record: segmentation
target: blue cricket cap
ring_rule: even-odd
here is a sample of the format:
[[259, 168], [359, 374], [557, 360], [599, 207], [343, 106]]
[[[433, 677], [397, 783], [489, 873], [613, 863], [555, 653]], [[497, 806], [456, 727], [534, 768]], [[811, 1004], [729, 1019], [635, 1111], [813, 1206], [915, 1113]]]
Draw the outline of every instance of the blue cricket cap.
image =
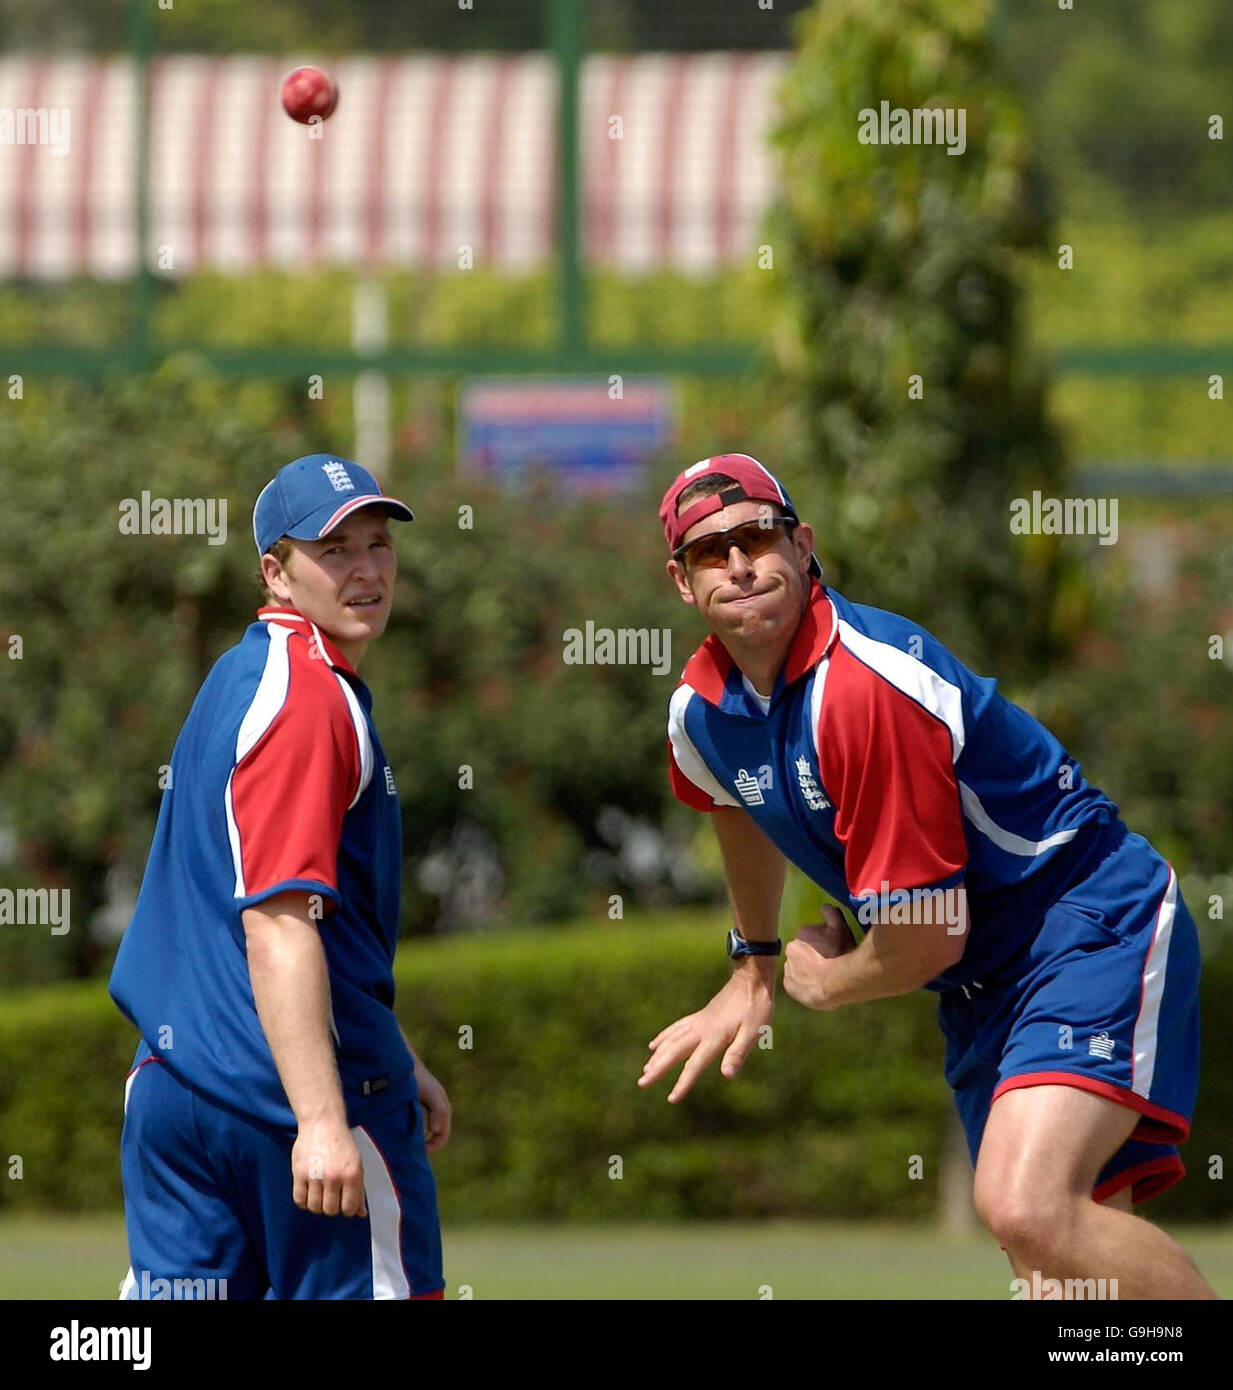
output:
[[383, 493], [375, 477], [358, 463], [320, 452], [300, 458], [284, 466], [261, 491], [253, 510], [253, 533], [259, 554], [266, 554], [283, 535], [302, 540], [323, 538], [356, 509], [380, 504], [391, 518], [411, 522], [415, 517], [408, 505]]

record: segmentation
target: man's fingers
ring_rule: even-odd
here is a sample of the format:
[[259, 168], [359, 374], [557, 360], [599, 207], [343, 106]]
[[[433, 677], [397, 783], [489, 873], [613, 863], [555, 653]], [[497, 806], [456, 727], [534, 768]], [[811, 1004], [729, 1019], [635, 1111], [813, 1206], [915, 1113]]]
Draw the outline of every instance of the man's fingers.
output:
[[686, 1030], [693, 1021], [696, 1015], [691, 1015], [675, 1021], [666, 1027], [649, 1042], [648, 1046], [650, 1050], [654, 1050], [664, 1041], [677, 1032]]
[[810, 952], [814, 952], [826, 958], [833, 958], [847, 953], [856, 948], [857, 943], [845, 920], [837, 913], [823, 924], [805, 924], [800, 927], [795, 938], [788, 942], [785, 948], [785, 981], [792, 968], [794, 958], [808, 961]]
[[367, 1215], [364, 1185], [362, 1179], [357, 1179], [344, 1183], [341, 1198], [341, 1214], [348, 1217], [363, 1216]]
[[647, 1086], [658, 1080], [688, 1055], [695, 1045], [695, 1040], [691, 1037], [666, 1041], [645, 1064], [643, 1073], [638, 1082], [639, 1086]]
[[689, 1058], [668, 1097], [669, 1103], [674, 1103], [688, 1094], [698, 1076], [717, 1057], [723, 1046], [723, 1040], [704, 1040], [698, 1044]]
[[425, 1116], [426, 1146], [430, 1153], [443, 1146], [449, 1140], [451, 1128], [451, 1111], [447, 1108], [436, 1110], [429, 1110]]
[[721, 1066], [721, 1072], [726, 1077], [731, 1077], [737, 1074], [747, 1059], [757, 1039], [757, 1031], [743, 1026], [740, 1032], [725, 1054]]

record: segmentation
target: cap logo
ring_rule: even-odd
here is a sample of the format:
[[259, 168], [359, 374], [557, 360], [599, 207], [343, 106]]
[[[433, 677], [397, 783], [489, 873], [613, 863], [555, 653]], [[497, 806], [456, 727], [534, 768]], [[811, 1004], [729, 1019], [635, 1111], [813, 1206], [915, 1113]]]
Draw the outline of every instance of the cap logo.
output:
[[341, 463], [334, 459], [322, 465], [322, 469], [335, 490], [339, 492], [354, 490], [354, 484], [349, 477], [346, 470]]

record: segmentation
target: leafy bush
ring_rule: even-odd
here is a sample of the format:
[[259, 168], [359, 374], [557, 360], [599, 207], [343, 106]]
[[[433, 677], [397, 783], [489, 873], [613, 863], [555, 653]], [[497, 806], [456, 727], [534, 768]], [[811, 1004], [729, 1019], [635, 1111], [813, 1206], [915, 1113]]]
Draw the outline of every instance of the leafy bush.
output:
[[[760, 1216], [914, 1220], [935, 1216], [951, 1100], [942, 1076], [943, 1042], [925, 992], [823, 1015], [810, 1013], [782, 995], [769, 1050], [755, 1049], [741, 1074], [729, 1082], [712, 1069], [682, 1103], [666, 1104], [667, 1081], [644, 1092], [635, 1085], [655, 1033], [705, 1002], [727, 975], [719, 913], [702, 920], [650, 916], [634, 922], [403, 945], [397, 964], [399, 1014], [409, 1038], [452, 1096], [456, 1134], [434, 1163], [444, 1216], [450, 1222], [536, 1219], [605, 1220], [745, 1219]], [[24, 1179], [0, 1183], [0, 1210], [97, 1210], [120, 1202], [118, 1151], [123, 1083], [136, 1038], [97, 984], [74, 983], [10, 998], [0, 1012], [0, 1156], [23, 1155]], [[1183, 1151], [1192, 1173], [1178, 1188], [1152, 1204], [1152, 1216], [1213, 1219], [1230, 1215], [1227, 1187], [1207, 1177], [1209, 1155], [1233, 1155], [1233, 1035], [1219, 1025], [1233, 1005], [1233, 952], [1205, 964], [1201, 1006], [1206, 1020], [1199, 1110], [1192, 1138]], [[907, 1176], [912, 1154], [923, 1158], [923, 1179]]]

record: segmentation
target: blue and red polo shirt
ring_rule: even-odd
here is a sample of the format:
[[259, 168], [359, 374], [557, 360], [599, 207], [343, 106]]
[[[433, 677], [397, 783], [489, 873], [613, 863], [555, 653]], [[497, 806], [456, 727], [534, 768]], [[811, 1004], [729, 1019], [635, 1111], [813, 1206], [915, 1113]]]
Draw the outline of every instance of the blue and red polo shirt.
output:
[[1082, 854], [1117, 816], [1117, 805], [1083, 779], [1079, 765], [1038, 721], [998, 693], [995, 680], [974, 675], [928, 632], [901, 616], [852, 602], [814, 581], [805, 613], [768, 701], [760, 697], [714, 634], [694, 653], [670, 702], [668, 733], [671, 783], [677, 798], [700, 811], [742, 806], [790, 862], [854, 912], [906, 900], [913, 891], [965, 886], [971, 924], [963, 958], [928, 986], [938, 990], [979, 979], [1008, 960], [1036, 933], [1047, 909], [1068, 886]]
[[109, 984], [112, 998], [143, 1035], [133, 1066], [154, 1058], [208, 1098], [258, 1121], [294, 1132], [297, 1127], [253, 1000], [241, 911], [286, 890], [318, 894], [332, 1008], [331, 1031], [350, 1124], [416, 1097], [412, 1060], [393, 1012], [393, 962], [398, 934], [402, 861], [401, 818], [395, 786], [371, 716], [372, 695], [334, 643], [296, 609], [270, 605], [210, 670], [177, 740], [135, 912], [122, 940]]

